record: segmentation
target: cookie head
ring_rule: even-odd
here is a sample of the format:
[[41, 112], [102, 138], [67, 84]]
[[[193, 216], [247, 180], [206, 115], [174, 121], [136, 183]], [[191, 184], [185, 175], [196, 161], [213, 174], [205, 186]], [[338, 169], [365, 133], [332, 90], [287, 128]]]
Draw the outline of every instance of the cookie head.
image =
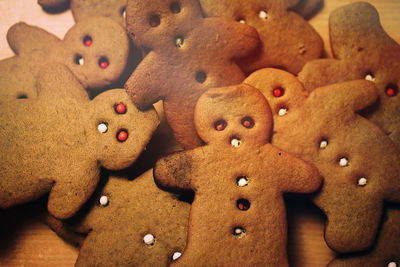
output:
[[91, 104], [90, 111], [92, 114], [92, 125], [88, 125], [90, 131], [95, 133], [92, 142], [94, 148], [100, 156], [101, 165], [108, 169], [115, 169], [117, 165], [122, 164], [127, 168], [141, 154], [151, 137], [152, 133], [158, 125], [159, 121], [154, 108], [147, 111], [139, 111], [131, 101], [123, 88], [104, 92], [95, 98]]
[[153, 0], [151, 1], [129, 1], [127, 6], [126, 15], [127, 29], [130, 36], [135, 43], [148, 48], [158, 48], [163, 49], [164, 46], [171, 44], [178, 45], [184, 41], [182, 37], [184, 35], [199, 23], [202, 18], [201, 11], [198, 1], [192, 0]]
[[207, 91], [201, 96], [196, 106], [195, 113], [195, 123], [199, 136], [208, 144], [218, 144], [224, 146], [231, 146], [236, 147], [247, 146], [253, 146], [257, 147], [267, 142], [270, 136], [272, 125], [272, 117], [270, 108], [264, 96], [256, 89], [248, 85], [239, 85], [230, 87], [214, 88]]
[[107, 86], [111, 84], [118, 79], [124, 70], [126, 65], [129, 51], [129, 41], [126, 32], [120, 25], [109, 18], [101, 17], [91, 17], [76, 24], [67, 32], [60, 48], [55, 50], [59, 60], [68, 66], [86, 88], [99, 88]]
[[125, 28], [125, 24], [126, 10], [127, 0], [108, 0], [104, 1], [104, 0], [100, 2], [96, 0], [72, 0], [71, 3], [71, 10], [75, 20], [77, 22], [84, 20], [89, 17], [100, 16], [108, 17], [112, 19], [118, 23]]

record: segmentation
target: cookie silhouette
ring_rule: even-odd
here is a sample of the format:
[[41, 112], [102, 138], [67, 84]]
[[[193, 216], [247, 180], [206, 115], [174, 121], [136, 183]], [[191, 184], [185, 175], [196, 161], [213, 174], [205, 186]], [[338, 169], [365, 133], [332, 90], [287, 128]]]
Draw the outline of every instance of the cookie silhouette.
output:
[[389, 137], [400, 147], [400, 97], [399, 93], [400, 79], [400, 45], [385, 32], [380, 23], [378, 11], [371, 5], [365, 2], [358, 2], [338, 8], [330, 16], [329, 25], [331, 46], [334, 59], [323, 59], [311, 61], [304, 66], [303, 70], [299, 73], [299, 77], [308, 91], [326, 85], [344, 81], [364, 79], [373, 81], [378, 90], [378, 100], [375, 105], [366, 110], [363, 110], [361, 114], [382, 128]]
[[0, 61], [0, 74], [2, 78], [0, 82], [0, 102], [18, 98], [35, 98], [37, 94], [35, 86], [37, 76], [41, 67], [47, 63], [55, 62], [62, 63], [68, 66], [85, 88], [94, 93], [117, 81], [126, 66], [129, 50], [129, 41], [125, 31], [122, 27], [112, 20], [104, 17], [92, 17], [76, 24], [67, 32], [63, 40], [40, 28], [20, 22], [12, 26], [7, 33], [7, 39], [11, 48], [17, 55]]
[[195, 196], [190, 210], [187, 245], [182, 256], [176, 261], [176, 265], [189, 266], [287, 266], [286, 244], [287, 240], [286, 212], [283, 197], [284, 192], [310, 193], [318, 189], [322, 180], [317, 169], [292, 155], [281, 150], [268, 143], [272, 126], [272, 116], [267, 101], [258, 90], [248, 85], [240, 85], [231, 87], [213, 88], [208, 90], [201, 96], [196, 106], [195, 117], [196, 129], [206, 145], [190, 150], [182, 151], [160, 159], [155, 165], [154, 174], [156, 182], [160, 187], [170, 190], [194, 190]]
[[357, 114], [358, 111], [374, 103], [377, 97], [376, 88], [372, 82], [363, 80], [351, 81], [318, 88], [310, 93], [306, 91], [298, 79], [290, 73], [276, 69], [262, 69], [249, 76], [244, 83], [252, 85], [262, 91], [271, 106], [274, 120], [274, 132], [271, 143], [284, 150], [292, 153], [316, 166], [324, 178], [323, 186], [313, 199], [314, 203], [326, 213], [325, 239], [329, 247], [339, 252], [348, 252], [364, 250], [371, 246], [375, 238], [382, 215], [383, 201], [400, 203], [400, 155], [394, 144], [379, 127]]
[[268, 67], [275, 67], [282, 68], [296, 75], [307, 61], [322, 57], [323, 47], [323, 41], [317, 32], [302, 17], [288, 9], [293, 6], [294, 2], [289, 0], [283, 0], [279, 1], [273, 0], [268, 1], [262, 0], [246, 0], [236, 1], [233, 3], [229, 0], [216, 1], [212, 0], [200, 0], [204, 12], [207, 17], [221, 17], [235, 20], [250, 25], [256, 29], [260, 37], [261, 44], [257, 50], [250, 56], [240, 60], [239, 64], [246, 73], [250, 73], [258, 69]]
[[162, 99], [166, 118], [173, 131], [178, 142], [185, 148], [192, 148], [201, 145], [202, 143], [195, 130], [193, 119], [194, 110], [197, 100], [206, 89], [219, 86], [227, 86], [240, 83], [246, 77], [235, 62], [236, 59], [247, 55], [257, 47], [259, 41], [257, 33], [252, 27], [231, 21], [217, 18], [203, 18], [199, 4], [196, 0], [175, 1], [154, 0], [150, 1], [129, 1], [127, 7], [127, 29], [132, 41], [149, 52], [134, 71], [124, 86], [134, 102], [141, 110]]
[[94, 100], [90, 100], [86, 91], [68, 68], [60, 64], [51, 64], [44, 67], [38, 75], [38, 98], [9, 101], [0, 105], [0, 138], [0, 208], [7, 208], [34, 200], [49, 192], [48, 211], [57, 218], [69, 218], [81, 207], [94, 191], [99, 180], [101, 166], [110, 170], [115, 170], [125, 168], [132, 164], [145, 147], [158, 123], [158, 119], [154, 110], [139, 112], [123, 89], [110, 90], [99, 95]]

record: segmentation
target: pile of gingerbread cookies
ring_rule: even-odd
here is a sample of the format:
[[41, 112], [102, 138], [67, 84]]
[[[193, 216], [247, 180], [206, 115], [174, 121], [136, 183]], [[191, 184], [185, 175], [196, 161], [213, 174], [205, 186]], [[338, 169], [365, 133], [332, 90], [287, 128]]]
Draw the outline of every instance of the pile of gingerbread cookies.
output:
[[323, 58], [323, 40], [305, 19], [321, 5], [321, 1], [279, 0], [120, 0], [88, 1], [38, 0], [46, 11], [69, 4], [76, 23], [62, 39], [38, 27], [19, 22], [8, 29], [7, 40], [15, 56], [0, 60], [0, 209], [8, 209], [46, 197], [47, 223], [62, 238], [80, 247], [76, 266], [287, 266], [287, 222], [284, 195], [293, 192], [313, 202], [326, 216], [324, 237], [327, 245], [338, 255], [328, 266], [400, 266], [400, 46], [382, 29], [376, 9], [370, 3], [362, 2], [345, 5], [332, 12], [329, 19], [330, 40], [333, 58]]

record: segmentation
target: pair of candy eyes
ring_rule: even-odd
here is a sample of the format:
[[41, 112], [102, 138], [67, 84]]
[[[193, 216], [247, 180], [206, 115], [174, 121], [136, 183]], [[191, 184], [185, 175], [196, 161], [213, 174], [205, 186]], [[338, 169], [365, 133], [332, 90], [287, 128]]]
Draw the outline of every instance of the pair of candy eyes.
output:
[[[103, 56], [99, 59], [98, 64], [100, 68], [105, 69], [109, 66], [109, 62], [107, 58]], [[85, 36], [83, 39], [83, 43], [86, 47], [90, 47], [93, 43], [93, 41], [91, 37], [89, 36]], [[75, 58], [75, 63], [78, 65], [84, 65], [84, 59], [81, 55], [77, 55]]]
[[[253, 119], [250, 117], [244, 117], [241, 121], [242, 126], [249, 129], [253, 128], [255, 123]], [[222, 119], [215, 122], [214, 125], [215, 130], [219, 131], [223, 131], [227, 126], [227, 122], [224, 120]]]
[[[385, 89], [386, 96], [393, 97], [397, 95], [399, 90], [397, 85], [395, 84], [388, 84]], [[366, 80], [374, 82], [375, 80], [375, 76], [371, 73], [367, 73], [364, 78]]]
[[[263, 10], [262, 10], [260, 11], [259, 11], [258, 15], [261, 20], [267, 20], [269, 17], [269, 15], [267, 11]], [[243, 24], [247, 23], [246, 22], [245, 19], [241, 18], [238, 18], [237, 21]]]
[[[159, 15], [158, 14], [154, 14], [150, 16], [149, 21], [149, 25], [154, 28], [155, 27], [159, 26], [161, 22], [161, 19]], [[170, 5], [170, 11], [175, 14], [176, 14], [180, 13], [181, 9], [181, 7], [179, 3], [177, 2], [172, 2]]]
[[[128, 130], [124, 129], [120, 129], [117, 133], [116, 137], [117, 141], [122, 142], [126, 141], [128, 138]], [[125, 114], [127, 111], [127, 106], [123, 103], [119, 103], [114, 105], [114, 111], [118, 114]], [[106, 133], [108, 130], [108, 123], [106, 122], [100, 122], [98, 126], [98, 131], [101, 133]]]

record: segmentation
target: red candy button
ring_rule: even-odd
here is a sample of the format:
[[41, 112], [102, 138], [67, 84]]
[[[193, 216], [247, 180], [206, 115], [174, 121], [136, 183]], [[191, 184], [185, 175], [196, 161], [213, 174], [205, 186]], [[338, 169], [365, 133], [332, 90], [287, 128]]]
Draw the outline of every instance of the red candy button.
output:
[[128, 138], [128, 134], [127, 130], [123, 129], [121, 130], [117, 133], [117, 139], [119, 142], [123, 142], [127, 140]]
[[157, 27], [160, 23], [160, 17], [157, 15], [152, 15], [150, 18], [150, 19], [149, 23], [151, 27]]
[[121, 114], [125, 114], [127, 110], [127, 108], [125, 104], [121, 103], [115, 105], [115, 109], [116, 113]]
[[386, 90], [386, 94], [389, 96], [394, 96], [395, 94], [395, 90], [393, 88], [389, 88]]
[[105, 58], [101, 58], [99, 61], [99, 66], [103, 69], [107, 68], [109, 65], [109, 63], [107, 59]]
[[284, 89], [280, 88], [277, 88], [273, 90], [273, 93], [274, 97], [279, 97], [283, 96], [284, 92]]
[[84, 45], [87, 46], [91, 46], [93, 42], [91, 38], [92, 37], [86, 36], [84, 39]]
[[252, 128], [254, 125], [254, 121], [253, 119], [249, 117], [244, 117], [246, 118], [243, 118], [241, 122], [244, 127], [247, 128]]
[[220, 120], [215, 123], [215, 128], [217, 131], [221, 131], [225, 129], [227, 125], [227, 124], [224, 120]]

